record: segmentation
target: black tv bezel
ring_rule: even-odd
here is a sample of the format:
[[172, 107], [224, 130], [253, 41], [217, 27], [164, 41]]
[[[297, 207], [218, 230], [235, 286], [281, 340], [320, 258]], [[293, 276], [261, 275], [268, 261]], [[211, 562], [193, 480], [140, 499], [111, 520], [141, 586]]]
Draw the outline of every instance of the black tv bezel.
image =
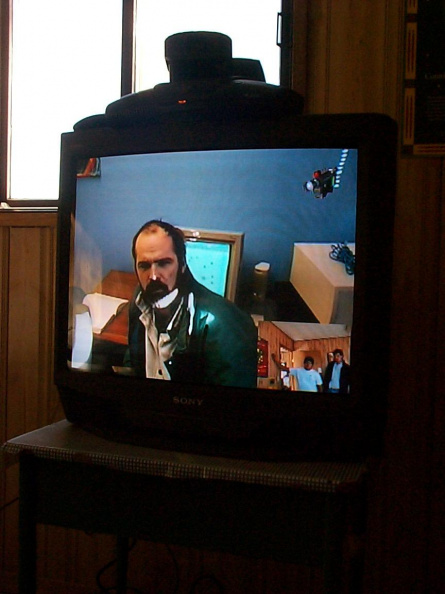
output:
[[[78, 130], [62, 135], [60, 198], [59, 204], [55, 352], [55, 379], [67, 419], [87, 429], [110, 439], [151, 446], [213, 454], [265, 459], [316, 459], [355, 460], [380, 451], [385, 423], [389, 377], [392, 235], [396, 173], [397, 127], [392, 119], [379, 113], [333, 115], [287, 116], [278, 120], [265, 118], [255, 121], [169, 121], [122, 128], [102, 127]], [[76, 166], [78, 159], [140, 153], [273, 148], [308, 148], [358, 148], [356, 271], [354, 283], [354, 308], [351, 341], [352, 379], [351, 395], [314, 394], [187, 384], [181, 384], [151, 380], [90, 373], [68, 368], [66, 350], [68, 325], [69, 269], [71, 254], [71, 219], [74, 212], [76, 193]]]

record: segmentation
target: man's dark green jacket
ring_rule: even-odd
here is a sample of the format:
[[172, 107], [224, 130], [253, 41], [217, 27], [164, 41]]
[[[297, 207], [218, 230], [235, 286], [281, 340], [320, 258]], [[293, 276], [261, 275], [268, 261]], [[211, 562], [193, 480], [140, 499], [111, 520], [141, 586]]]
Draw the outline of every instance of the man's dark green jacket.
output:
[[[231, 302], [211, 291], [195, 280], [187, 269], [185, 286], [181, 286], [181, 294], [186, 295], [192, 293], [194, 297], [194, 310], [192, 332], [188, 332], [190, 315], [185, 316], [178, 346], [170, 360], [166, 363], [172, 381], [189, 382], [218, 385], [246, 387], [257, 387], [257, 330], [250, 316]], [[145, 327], [139, 319], [141, 313], [133, 298], [129, 311], [129, 365], [140, 375], [145, 375]]]

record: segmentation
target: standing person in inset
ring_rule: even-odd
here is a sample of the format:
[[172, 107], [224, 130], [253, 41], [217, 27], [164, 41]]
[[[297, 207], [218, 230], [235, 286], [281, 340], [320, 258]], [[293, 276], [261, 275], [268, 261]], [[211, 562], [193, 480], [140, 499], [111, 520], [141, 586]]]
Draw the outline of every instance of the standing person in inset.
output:
[[289, 371], [290, 375], [296, 377], [297, 387], [297, 391], [321, 392], [323, 383], [322, 379], [317, 370], [313, 370], [314, 360], [311, 356], [307, 356], [304, 360], [303, 367], [295, 368], [291, 368]]
[[334, 360], [328, 364], [324, 377], [324, 391], [331, 393], [349, 394], [350, 390], [350, 365], [344, 361], [344, 352], [338, 348], [333, 351]]

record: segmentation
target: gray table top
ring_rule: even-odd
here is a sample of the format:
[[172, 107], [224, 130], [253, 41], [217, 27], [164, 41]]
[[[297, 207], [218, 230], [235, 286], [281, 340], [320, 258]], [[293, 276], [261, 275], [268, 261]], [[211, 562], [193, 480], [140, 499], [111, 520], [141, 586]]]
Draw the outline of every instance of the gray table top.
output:
[[193, 454], [174, 451], [154, 449], [110, 441], [88, 432], [64, 420], [11, 439], [2, 445], [3, 456], [9, 463], [17, 461], [21, 453], [29, 453], [39, 458], [59, 461], [78, 462], [101, 466], [120, 471], [157, 476], [178, 480], [197, 479], [218, 480], [278, 487], [283, 487], [330, 493], [352, 491], [366, 473], [366, 466], [360, 463], [320, 462], [262, 462]]

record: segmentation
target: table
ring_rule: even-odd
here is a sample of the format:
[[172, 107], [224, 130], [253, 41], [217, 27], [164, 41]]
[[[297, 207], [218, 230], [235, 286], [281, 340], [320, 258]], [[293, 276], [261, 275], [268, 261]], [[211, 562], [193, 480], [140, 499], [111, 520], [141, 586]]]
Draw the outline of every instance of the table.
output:
[[[96, 292], [115, 297], [131, 300], [137, 285], [137, 279], [135, 274], [116, 270], [110, 270], [95, 290]], [[106, 326], [101, 333], [95, 335], [95, 340], [106, 341], [123, 345], [128, 345], [128, 303], [119, 312]]]
[[[290, 276], [290, 281], [296, 290], [312, 311], [321, 324], [345, 324], [350, 326], [352, 322], [354, 281], [354, 276], [348, 275], [342, 262], [332, 260], [329, 255], [332, 249], [332, 244], [323, 244], [295, 243]], [[355, 244], [348, 244], [350, 249], [355, 253]]]
[[354, 463], [256, 462], [152, 449], [111, 442], [84, 431], [65, 420], [7, 441], [1, 448], [9, 462], [20, 460], [20, 505], [19, 528], [20, 547], [19, 594], [36, 593], [36, 523], [117, 535], [119, 558], [117, 592], [125, 593], [127, 562], [127, 538], [142, 537], [152, 541], [288, 562], [302, 563], [323, 567], [325, 593], [339, 594], [342, 590], [342, 545], [346, 529], [345, 521], [348, 502], [361, 497], [365, 466]]

